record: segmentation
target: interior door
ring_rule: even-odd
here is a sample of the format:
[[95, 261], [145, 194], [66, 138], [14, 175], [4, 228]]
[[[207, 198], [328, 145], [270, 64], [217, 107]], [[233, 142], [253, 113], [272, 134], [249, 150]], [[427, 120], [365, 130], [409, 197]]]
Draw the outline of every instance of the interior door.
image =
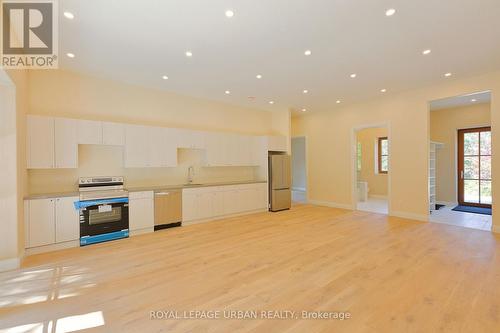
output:
[[458, 131], [458, 200], [460, 205], [474, 206], [491, 208], [492, 198], [491, 191], [492, 187], [491, 170], [491, 127], [481, 127], [483, 128], [464, 129]]

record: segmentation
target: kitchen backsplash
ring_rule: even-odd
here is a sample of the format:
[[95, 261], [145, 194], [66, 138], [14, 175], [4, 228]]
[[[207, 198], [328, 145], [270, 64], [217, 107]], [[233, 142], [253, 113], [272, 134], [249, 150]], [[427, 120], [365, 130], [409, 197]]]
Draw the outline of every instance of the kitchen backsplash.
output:
[[203, 151], [180, 149], [178, 153], [178, 167], [168, 168], [127, 169], [123, 167], [123, 147], [90, 145], [79, 145], [79, 169], [28, 170], [28, 189], [30, 194], [76, 191], [78, 178], [84, 176], [125, 176], [126, 186], [141, 186], [175, 184], [181, 184], [187, 182], [187, 170], [190, 165], [195, 167], [194, 182], [218, 182], [243, 181], [261, 179], [262, 170], [258, 167], [202, 167]]

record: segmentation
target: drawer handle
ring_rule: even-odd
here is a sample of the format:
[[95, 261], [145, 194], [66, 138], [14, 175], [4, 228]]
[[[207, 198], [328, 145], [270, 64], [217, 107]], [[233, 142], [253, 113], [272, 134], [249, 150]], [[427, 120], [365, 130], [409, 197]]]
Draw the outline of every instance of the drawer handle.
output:
[[170, 194], [170, 192], [159, 192], [161, 193], [157, 193], [154, 195], [161, 196], [165, 196]]

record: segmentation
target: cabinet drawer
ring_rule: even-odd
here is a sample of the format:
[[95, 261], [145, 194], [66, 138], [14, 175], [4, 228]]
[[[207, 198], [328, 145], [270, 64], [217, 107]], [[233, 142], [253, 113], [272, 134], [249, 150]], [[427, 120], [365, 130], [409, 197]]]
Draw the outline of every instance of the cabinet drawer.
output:
[[154, 197], [154, 192], [152, 191], [143, 191], [139, 192], [130, 192], [129, 195], [129, 199], [133, 200], [134, 199], [153, 199]]

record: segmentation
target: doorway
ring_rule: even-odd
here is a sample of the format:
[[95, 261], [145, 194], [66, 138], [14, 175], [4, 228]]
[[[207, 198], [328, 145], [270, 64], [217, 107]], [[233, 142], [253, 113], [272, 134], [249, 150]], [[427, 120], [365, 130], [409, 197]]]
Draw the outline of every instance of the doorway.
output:
[[458, 130], [458, 190], [458, 204], [465, 206], [471, 206], [487, 208], [491, 208], [492, 199], [491, 190], [492, 179], [491, 174], [491, 127], [483, 127], [479, 128], [465, 129]]
[[306, 137], [293, 137], [291, 141], [292, 161], [292, 201], [298, 203], [307, 203], [307, 180]]
[[389, 214], [389, 188], [390, 166], [390, 138], [388, 126], [374, 126], [368, 127], [358, 128], [354, 130], [354, 143], [355, 148], [354, 159], [355, 171], [353, 196], [356, 210], [385, 214]]
[[492, 158], [491, 145], [491, 92], [485, 91], [440, 99], [430, 102], [430, 132], [429, 165], [429, 209], [431, 222], [489, 231], [492, 226], [492, 190], [491, 162]]

